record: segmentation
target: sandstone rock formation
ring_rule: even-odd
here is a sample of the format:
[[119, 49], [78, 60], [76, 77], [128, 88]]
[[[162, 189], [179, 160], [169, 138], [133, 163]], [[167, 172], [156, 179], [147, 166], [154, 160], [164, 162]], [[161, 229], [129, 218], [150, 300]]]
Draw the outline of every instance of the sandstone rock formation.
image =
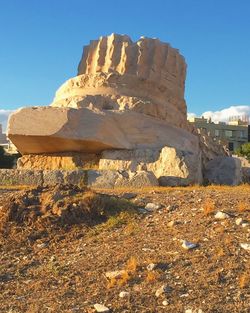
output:
[[89, 172], [88, 185], [99, 186], [106, 181], [109, 186], [133, 186], [158, 184], [165, 185], [185, 185], [202, 183], [202, 165], [220, 154], [219, 150], [211, 148], [209, 140], [193, 131], [187, 121], [186, 106], [184, 95], [186, 68], [185, 60], [176, 49], [155, 39], [141, 37], [136, 43], [127, 36], [113, 34], [91, 42], [85, 47], [78, 69], [78, 75], [70, 79], [60, 87], [51, 106], [45, 107], [22, 108], [11, 115], [8, 125], [8, 136], [23, 155], [18, 162], [18, 169], [52, 170], [61, 169], [70, 170], [76, 168], [93, 169], [97, 172]]

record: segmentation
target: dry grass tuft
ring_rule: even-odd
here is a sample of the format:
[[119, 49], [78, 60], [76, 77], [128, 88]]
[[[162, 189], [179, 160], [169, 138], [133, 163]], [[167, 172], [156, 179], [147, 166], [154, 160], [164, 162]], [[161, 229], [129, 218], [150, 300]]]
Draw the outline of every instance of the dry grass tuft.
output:
[[134, 273], [136, 272], [138, 266], [138, 262], [136, 258], [132, 256], [128, 261], [127, 264], [126, 269], [131, 272]]
[[154, 271], [149, 271], [147, 274], [146, 278], [145, 279], [147, 283], [151, 283], [156, 281], [158, 280], [160, 275], [159, 274], [158, 272]]
[[120, 279], [118, 281], [118, 285], [121, 286], [126, 285], [132, 277], [130, 276], [129, 272], [125, 270], [122, 274]]
[[117, 279], [113, 277], [114, 278], [112, 278], [108, 281], [107, 288], [110, 289], [114, 287], [115, 287], [116, 283], [117, 283]]
[[116, 285], [120, 286], [124, 286], [125, 285], [133, 278], [129, 271], [128, 270], [124, 270], [121, 275], [121, 276], [112, 278], [108, 281], [107, 288], [110, 289], [116, 286]]
[[241, 201], [240, 201], [237, 206], [237, 209], [239, 212], [243, 212], [248, 211], [249, 205], [247, 202]]
[[222, 247], [218, 248], [218, 249], [216, 253], [216, 257], [222, 258], [221, 257], [225, 256], [225, 252], [223, 248]]
[[206, 216], [210, 215], [214, 212], [216, 208], [214, 203], [212, 199], [209, 198], [205, 200], [203, 204], [203, 211]]
[[250, 274], [248, 273], [243, 273], [239, 278], [239, 286], [241, 289], [245, 288], [250, 287]]

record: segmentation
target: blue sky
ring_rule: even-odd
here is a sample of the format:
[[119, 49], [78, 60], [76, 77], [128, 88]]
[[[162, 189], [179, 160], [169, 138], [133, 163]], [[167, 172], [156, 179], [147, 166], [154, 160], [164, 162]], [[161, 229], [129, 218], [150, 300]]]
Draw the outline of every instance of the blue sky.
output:
[[0, 113], [6, 110], [12, 110], [21, 106], [34, 105], [48, 105], [52, 100], [56, 90], [65, 80], [76, 75], [76, 69], [82, 53], [82, 46], [86, 44], [92, 39], [96, 39], [100, 36], [113, 33], [128, 34], [136, 41], [140, 36], [157, 37], [163, 41], [169, 42], [173, 47], [178, 48], [185, 58], [188, 65], [188, 71], [185, 96], [189, 112], [193, 112], [199, 115], [206, 111], [219, 111], [233, 105], [250, 106], [250, 0], [178, 0], [174, 1], [162, 0], [93, 1], [75, 0], [8, 0], [0, 0]]

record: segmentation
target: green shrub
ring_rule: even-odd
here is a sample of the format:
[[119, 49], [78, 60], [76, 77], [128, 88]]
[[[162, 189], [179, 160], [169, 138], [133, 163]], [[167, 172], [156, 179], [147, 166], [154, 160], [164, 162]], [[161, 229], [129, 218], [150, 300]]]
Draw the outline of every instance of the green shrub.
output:
[[242, 145], [235, 151], [238, 156], [242, 156], [248, 159], [249, 162], [250, 160], [250, 142], [246, 143]]

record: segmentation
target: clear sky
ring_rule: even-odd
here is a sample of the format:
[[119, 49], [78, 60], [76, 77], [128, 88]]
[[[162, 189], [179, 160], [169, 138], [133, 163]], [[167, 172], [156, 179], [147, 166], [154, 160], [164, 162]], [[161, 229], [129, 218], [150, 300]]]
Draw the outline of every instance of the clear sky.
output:
[[0, 110], [8, 110], [29, 105], [48, 105], [52, 100], [56, 89], [67, 79], [76, 75], [76, 69], [82, 53], [82, 47], [92, 39], [96, 39], [100, 36], [113, 33], [128, 34], [136, 41], [140, 36], [157, 37], [163, 41], [169, 42], [173, 47], [178, 48], [185, 58], [188, 65], [188, 71], [185, 95], [189, 112], [200, 114], [205, 111], [215, 111], [234, 105], [250, 106], [250, 0], [244, 0], [143, 0], [125, 0], [121, 1], [97, 0], [0, 0]]

